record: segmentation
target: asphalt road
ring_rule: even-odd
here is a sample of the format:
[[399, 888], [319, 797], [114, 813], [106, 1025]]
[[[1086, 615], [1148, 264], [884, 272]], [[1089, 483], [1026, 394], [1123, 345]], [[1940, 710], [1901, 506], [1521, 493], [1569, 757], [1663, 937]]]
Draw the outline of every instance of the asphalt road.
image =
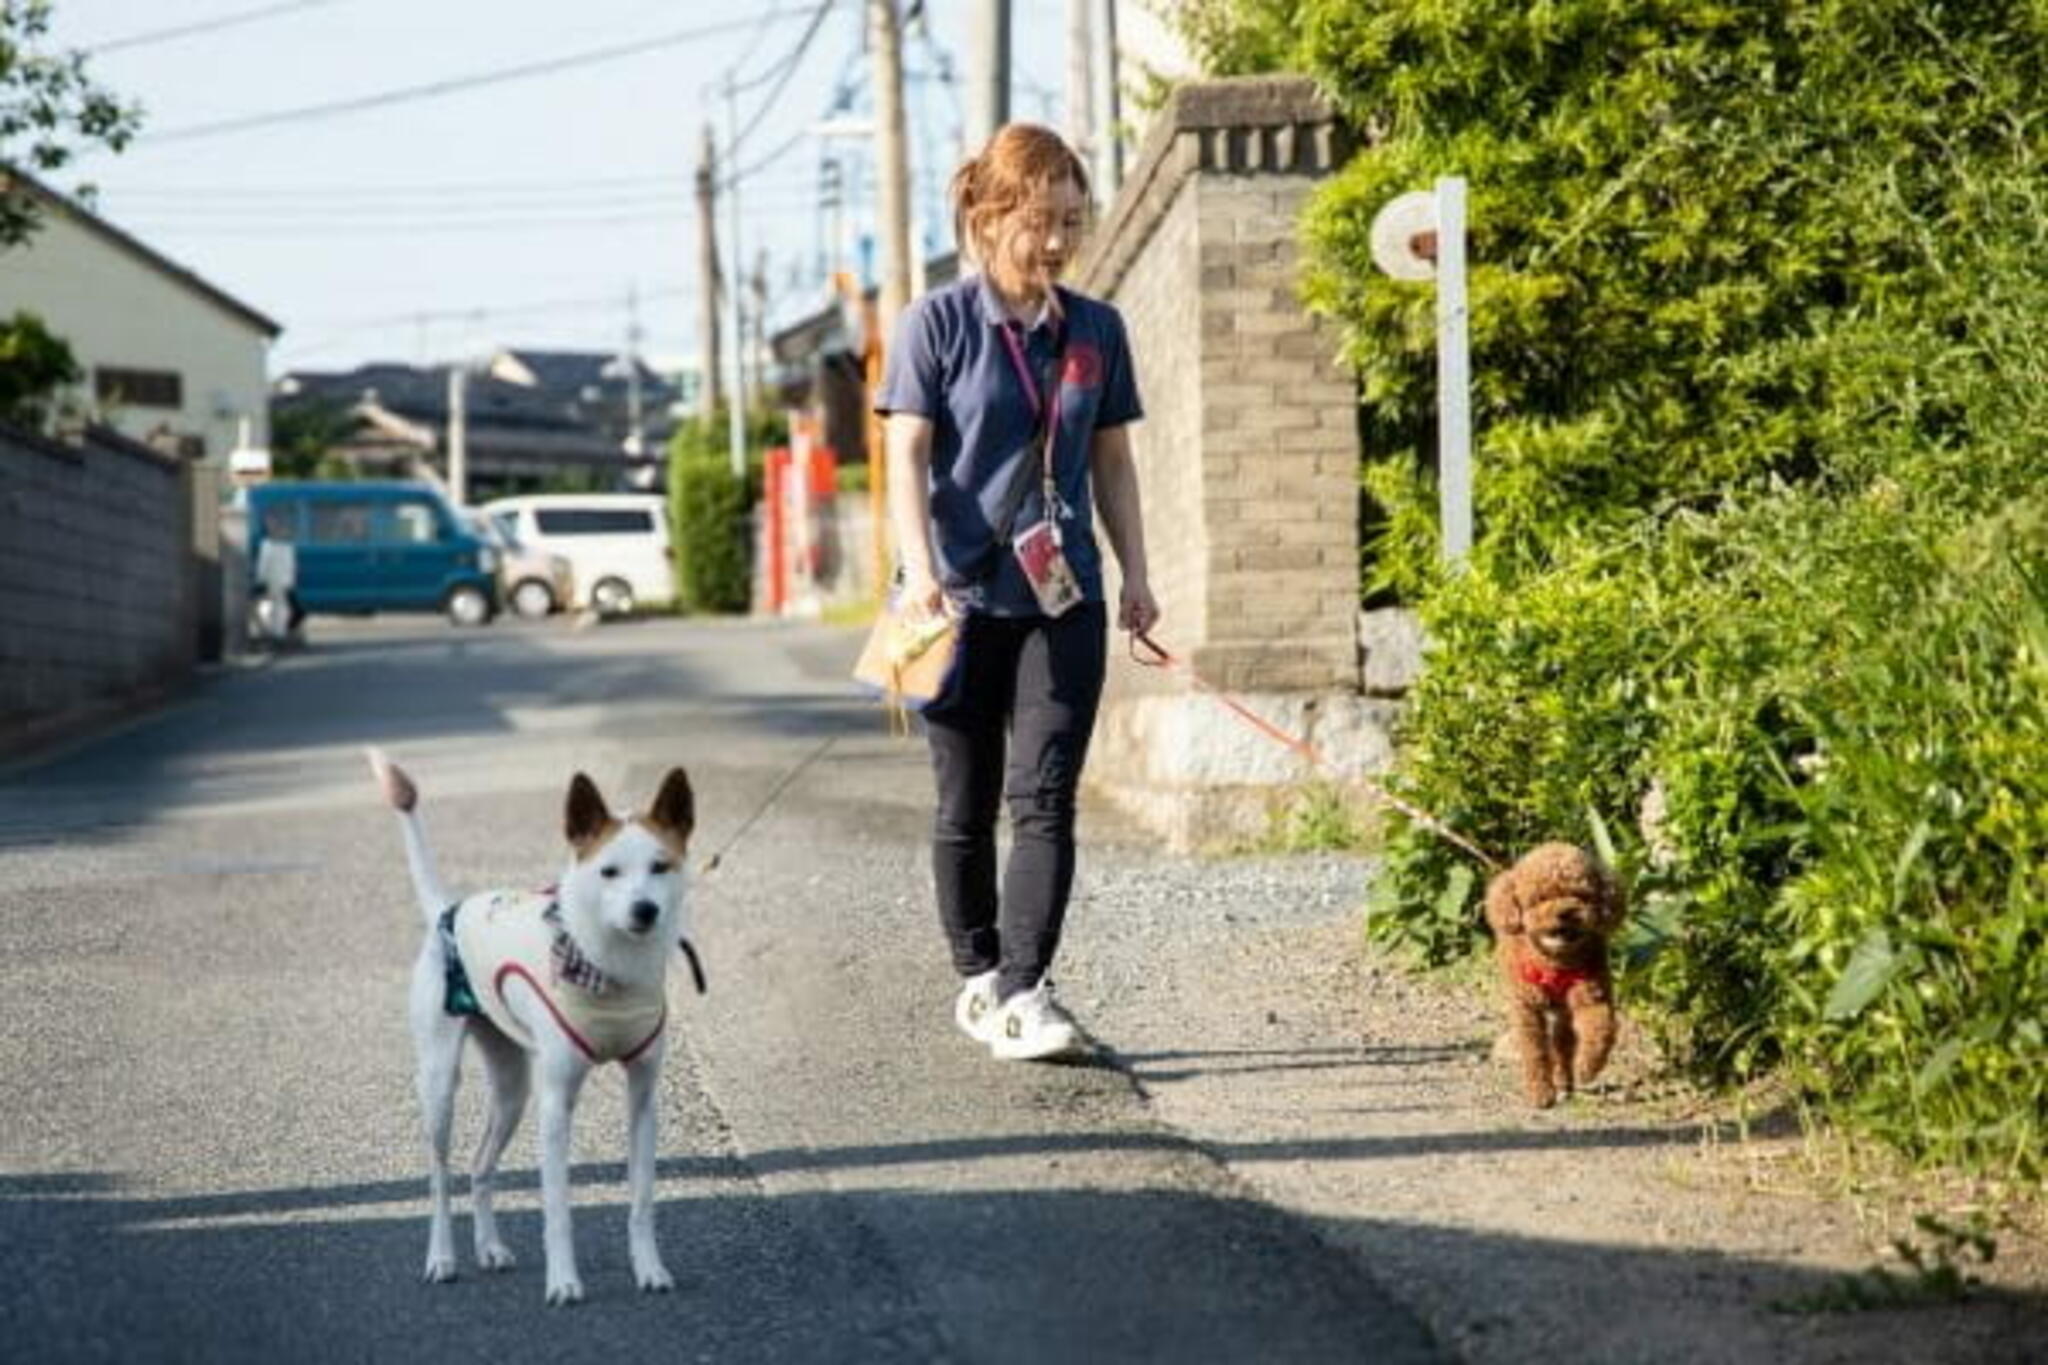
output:
[[[843, 632], [751, 624], [644, 623], [599, 629], [314, 621], [311, 646], [262, 670], [225, 674], [170, 711], [50, 761], [0, 770], [0, 1353], [9, 1360], [515, 1360], [1418, 1361], [1439, 1359], [1424, 1330], [1342, 1253], [1158, 1122], [1127, 1075], [1111, 1067], [1000, 1066], [955, 1034], [923, 863], [926, 787], [922, 746], [897, 743], [842, 681], [855, 642]], [[378, 806], [359, 749], [386, 746], [421, 780], [424, 817], [450, 887], [537, 886], [558, 872], [561, 793], [579, 768], [620, 805], [645, 801], [669, 764], [686, 764], [698, 792], [698, 859], [725, 845], [793, 768], [806, 767], [696, 891], [710, 996], [671, 992], [682, 1025], [664, 1082], [658, 1221], [677, 1293], [636, 1294], [625, 1259], [622, 1084], [608, 1072], [586, 1089], [575, 1140], [578, 1251], [589, 1303], [567, 1310], [543, 1307], [532, 1126], [515, 1139], [502, 1221], [521, 1264], [500, 1276], [476, 1273], [458, 1217], [459, 1281], [425, 1286], [424, 1164], [403, 1008], [419, 931], [392, 818]], [[458, 1152], [478, 1133], [481, 1084], [472, 1076], [458, 1111]]]

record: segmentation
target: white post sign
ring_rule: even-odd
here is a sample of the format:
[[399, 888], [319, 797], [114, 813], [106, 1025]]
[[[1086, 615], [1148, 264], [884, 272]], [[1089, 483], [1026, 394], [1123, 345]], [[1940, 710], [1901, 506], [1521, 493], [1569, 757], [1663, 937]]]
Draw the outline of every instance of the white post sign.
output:
[[1433, 192], [1414, 192], [1392, 199], [1375, 218], [1370, 236], [1375, 263], [1392, 278], [1417, 281], [1435, 279], [1439, 394], [1439, 476], [1442, 553], [1446, 563], [1456, 564], [1468, 554], [1472, 543], [1472, 481], [1468, 317], [1465, 250], [1466, 182], [1458, 176], [1438, 179]]

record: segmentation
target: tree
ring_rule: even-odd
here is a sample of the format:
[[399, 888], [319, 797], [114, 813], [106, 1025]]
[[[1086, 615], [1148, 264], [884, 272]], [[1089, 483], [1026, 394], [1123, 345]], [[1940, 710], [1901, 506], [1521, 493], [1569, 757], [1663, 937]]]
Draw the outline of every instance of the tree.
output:
[[61, 387], [78, 382], [83, 375], [66, 341], [50, 332], [37, 315], [19, 311], [0, 325], [0, 418], [30, 428], [43, 428], [51, 414], [50, 397]]
[[[0, 0], [0, 173], [12, 164], [38, 172], [54, 172], [69, 163], [80, 143], [99, 143], [118, 152], [138, 127], [139, 111], [96, 85], [86, 73], [84, 53], [43, 50], [52, 12], [51, 0]], [[33, 200], [0, 177], [0, 250], [20, 244], [35, 230], [36, 216]]]
[[352, 478], [354, 469], [332, 455], [335, 449], [343, 445], [361, 430], [364, 421], [344, 403], [329, 400], [273, 405], [271, 416], [271, 442], [275, 476], [282, 479], [303, 479], [321, 477]]

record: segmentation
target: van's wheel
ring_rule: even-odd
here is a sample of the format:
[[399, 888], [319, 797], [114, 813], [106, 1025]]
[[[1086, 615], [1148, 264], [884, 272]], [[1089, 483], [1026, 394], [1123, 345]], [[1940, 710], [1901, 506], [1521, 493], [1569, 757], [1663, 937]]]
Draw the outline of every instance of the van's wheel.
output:
[[444, 611], [452, 624], [463, 627], [481, 626], [491, 620], [492, 608], [488, 595], [474, 585], [460, 585], [450, 590], [444, 602]]
[[635, 601], [632, 589], [623, 579], [607, 578], [599, 581], [591, 588], [591, 603], [600, 616], [619, 616], [628, 614], [634, 609]]
[[510, 596], [510, 602], [513, 609], [521, 618], [532, 620], [543, 619], [556, 610], [556, 602], [552, 589], [544, 582], [538, 579], [527, 579], [517, 583]]

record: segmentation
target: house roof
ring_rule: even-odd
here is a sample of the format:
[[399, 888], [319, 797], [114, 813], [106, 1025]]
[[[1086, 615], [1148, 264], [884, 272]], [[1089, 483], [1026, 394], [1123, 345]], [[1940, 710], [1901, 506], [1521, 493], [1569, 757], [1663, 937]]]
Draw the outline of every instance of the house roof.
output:
[[548, 392], [574, 398], [593, 388], [601, 390], [611, 386], [625, 387], [633, 368], [637, 368], [643, 389], [668, 388], [667, 382], [642, 361], [613, 353], [513, 349], [501, 350], [493, 364], [493, 373], [512, 382], [520, 382], [520, 372], [532, 376], [533, 386]]
[[16, 189], [142, 263], [261, 331], [268, 338], [273, 339], [282, 333], [282, 325], [214, 285], [190, 269], [175, 262], [66, 195], [15, 166], [0, 164], [0, 195]]
[[[849, 349], [854, 345], [854, 338], [848, 331], [843, 303], [835, 299], [808, 315], [774, 332], [769, 338], [770, 350], [777, 360], [786, 364], [796, 363], [820, 354]], [[940, 287], [959, 278], [962, 264], [958, 251], [950, 251], [928, 259], [925, 268], [927, 290]], [[879, 296], [879, 286], [867, 286], [861, 295], [863, 303], [874, 304]]]
[[[626, 458], [620, 439], [569, 412], [557, 396], [486, 374], [471, 374], [465, 394], [466, 442], [473, 455], [483, 452], [502, 459], [545, 462], [608, 463]], [[449, 420], [447, 367], [423, 368], [389, 362], [368, 364], [346, 372], [293, 371], [274, 385], [279, 405], [326, 403], [353, 408], [366, 417], [385, 438], [433, 450]]]

